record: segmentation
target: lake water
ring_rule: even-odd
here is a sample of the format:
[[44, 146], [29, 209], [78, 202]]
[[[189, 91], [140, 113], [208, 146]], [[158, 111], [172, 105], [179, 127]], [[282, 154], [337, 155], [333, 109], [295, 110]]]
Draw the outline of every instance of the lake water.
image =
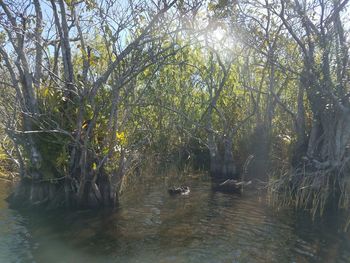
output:
[[209, 182], [197, 180], [190, 183], [191, 193], [187, 196], [172, 197], [168, 195], [164, 183], [155, 183], [123, 195], [120, 208], [113, 212], [109, 211], [47, 212], [19, 212], [9, 209], [5, 201], [10, 185], [0, 180], [0, 263], [23, 262], [77, 263], [100, 262], [164, 262], [168, 263], [213, 262], [321, 262], [327, 263], [336, 262], [350, 262], [350, 234], [344, 233], [336, 223], [337, 219], [332, 217], [312, 223], [308, 216], [297, 215], [292, 211], [284, 210], [278, 212], [267, 206], [262, 192], [250, 190], [245, 191], [242, 196], [218, 193], [212, 193]]

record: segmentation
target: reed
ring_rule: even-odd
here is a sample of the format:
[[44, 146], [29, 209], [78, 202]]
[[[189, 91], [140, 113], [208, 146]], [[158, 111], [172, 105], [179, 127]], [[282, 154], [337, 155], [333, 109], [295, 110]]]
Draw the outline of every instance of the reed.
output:
[[[317, 169], [311, 170], [305, 164], [296, 168], [286, 167], [281, 167], [278, 172], [273, 173], [269, 178], [268, 187], [268, 199], [270, 204], [274, 207], [278, 209], [285, 207], [293, 207], [298, 210], [308, 210], [314, 220], [318, 216], [322, 216], [328, 211], [334, 211], [334, 209], [345, 214], [350, 214], [350, 179], [345, 172], [345, 170], [339, 171], [334, 171], [330, 169]], [[350, 225], [350, 221], [348, 220], [346, 228]]]

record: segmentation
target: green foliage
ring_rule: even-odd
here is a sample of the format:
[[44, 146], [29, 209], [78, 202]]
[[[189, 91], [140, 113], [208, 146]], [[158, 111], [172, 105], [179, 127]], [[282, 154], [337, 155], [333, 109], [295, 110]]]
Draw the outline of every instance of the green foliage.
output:
[[[11, 22], [0, 30], [1, 57], [0, 66], [2, 95], [0, 99], [0, 118], [8, 137], [12, 140], [11, 149], [18, 145], [16, 156], [22, 158], [27, 173], [40, 171], [44, 180], [50, 181], [70, 176], [77, 182], [87, 181], [100, 182], [116, 171], [123, 172], [123, 166], [135, 167], [143, 160], [156, 160], [166, 166], [175, 163], [176, 169], [193, 166], [199, 169], [208, 169], [210, 144], [218, 148], [219, 155], [224, 152], [224, 142], [229, 145], [239, 163], [258, 148], [265, 148], [262, 155], [285, 160], [282, 166], [290, 166], [293, 147], [301, 135], [296, 133], [300, 119], [305, 127], [303, 132], [306, 138], [310, 137], [314, 118], [323, 114], [330, 119], [327, 113], [335, 111], [336, 103], [342, 103], [348, 91], [348, 83], [342, 84], [347, 68], [341, 69], [341, 64], [349, 61], [342, 46], [343, 33], [330, 22], [335, 33], [322, 38], [312, 32], [303, 32], [305, 24], [316, 22], [317, 12], [313, 13], [310, 20], [300, 24], [300, 15], [286, 2], [286, 14], [291, 15], [290, 29], [282, 24], [278, 5], [261, 3], [241, 2], [226, 0], [202, 1], [203, 6], [198, 5], [190, 12], [199, 16], [191, 22], [185, 22], [187, 4], [182, 0], [168, 13], [156, 14], [165, 4], [155, 7], [155, 3], [127, 1], [87, 1], [65, 0], [66, 13], [69, 18], [69, 40], [61, 32], [51, 33], [60, 27], [45, 19], [39, 38], [35, 34], [35, 8], [28, 8], [28, 21], [23, 26], [25, 39], [22, 52], [20, 44], [10, 47], [16, 34], [11, 34]], [[306, 172], [297, 170], [300, 180], [289, 188], [289, 174], [274, 175], [272, 189], [278, 188], [300, 207], [307, 207], [304, 201], [310, 199], [319, 211], [324, 205], [331, 183], [326, 180], [321, 188], [308, 192], [304, 190], [317, 179]], [[295, 39], [300, 35], [305, 48], [312, 49], [312, 63], [307, 64], [303, 49]], [[348, 200], [348, 181], [342, 178], [341, 200]], [[227, 39], [219, 40], [211, 39], [218, 27], [223, 30]], [[39, 64], [33, 64], [41, 55], [37, 44], [38, 38], [45, 57]], [[39, 165], [35, 160], [32, 146], [38, 150], [42, 159]], [[7, 166], [8, 156], [0, 151], [0, 163]], [[302, 76], [307, 73], [314, 76], [307, 84]], [[193, 30], [179, 28], [182, 23], [194, 26]], [[14, 1], [10, 9], [23, 8]], [[36, 79], [37, 67], [41, 68], [41, 78]], [[62, 23], [64, 13], [60, 9], [57, 13]], [[305, 95], [298, 96], [305, 84]], [[319, 171], [316, 177], [326, 176]], [[328, 133], [328, 137], [334, 137], [333, 131]], [[28, 82], [24, 73], [31, 76]], [[339, 96], [342, 100], [335, 100], [334, 96]], [[202, 22], [207, 24], [200, 29]], [[125, 5], [132, 7], [124, 10]], [[346, 146], [343, 152], [348, 153]]]

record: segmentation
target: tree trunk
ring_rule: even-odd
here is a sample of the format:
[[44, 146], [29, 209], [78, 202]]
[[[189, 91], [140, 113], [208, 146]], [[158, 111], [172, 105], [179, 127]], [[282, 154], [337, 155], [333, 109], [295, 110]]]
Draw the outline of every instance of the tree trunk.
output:
[[323, 169], [328, 168], [334, 171], [340, 172], [348, 160], [350, 152], [349, 153], [350, 137], [350, 114], [347, 112], [343, 112], [335, 110], [333, 111], [315, 116], [310, 136], [308, 143], [307, 156], [314, 164], [316, 168]]
[[[210, 173], [214, 181], [220, 181], [230, 179], [237, 179], [236, 166], [234, 161], [233, 154], [232, 136], [226, 136], [219, 143], [214, 140], [215, 136], [209, 136], [209, 142], [210, 164]], [[221, 148], [217, 145], [220, 144]]]
[[305, 153], [307, 148], [307, 142], [305, 122], [304, 96], [305, 88], [303, 83], [303, 79], [301, 79], [299, 88], [298, 92], [297, 105], [297, 114], [295, 119], [296, 141], [295, 145], [294, 146], [292, 158], [292, 165], [294, 166], [300, 163], [301, 159]]

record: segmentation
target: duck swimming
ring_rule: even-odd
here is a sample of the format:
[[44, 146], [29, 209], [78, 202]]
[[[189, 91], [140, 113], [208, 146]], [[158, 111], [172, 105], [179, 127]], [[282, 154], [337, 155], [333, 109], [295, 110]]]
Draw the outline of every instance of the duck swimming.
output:
[[233, 187], [237, 187], [237, 188], [243, 185], [247, 185], [251, 184], [251, 181], [246, 182], [244, 181], [240, 181], [232, 179], [227, 179], [227, 180], [219, 184], [219, 186], [222, 186], [229, 185]]
[[241, 180], [231, 179], [226, 179], [225, 181], [215, 180], [215, 181], [212, 188], [214, 191], [217, 191], [229, 193], [242, 193], [244, 186], [248, 186], [253, 182], [251, 181], [244, 181], [243, 178], [245, 178], [248, 173], [248, 167], [250, 163], [254, 158], [254, 155], [249, 155], [245, 162], [243, 166], [243, 172], [241, 177], [242, 179]]
[[168, 193], [171, 195], [188, 195], [190, 192], [190, 188], [187, 186], [181, 186], [179, 187], [172, 187], [168, 189]]
[[250, 185], [253, 182], [249, 181], [240, 181], [233, 179], [228, 179], [223, 182], [215, 185], [213, 188], [216, 191], [218, 191], [230, 193], [240, 192], [244, 186]]

